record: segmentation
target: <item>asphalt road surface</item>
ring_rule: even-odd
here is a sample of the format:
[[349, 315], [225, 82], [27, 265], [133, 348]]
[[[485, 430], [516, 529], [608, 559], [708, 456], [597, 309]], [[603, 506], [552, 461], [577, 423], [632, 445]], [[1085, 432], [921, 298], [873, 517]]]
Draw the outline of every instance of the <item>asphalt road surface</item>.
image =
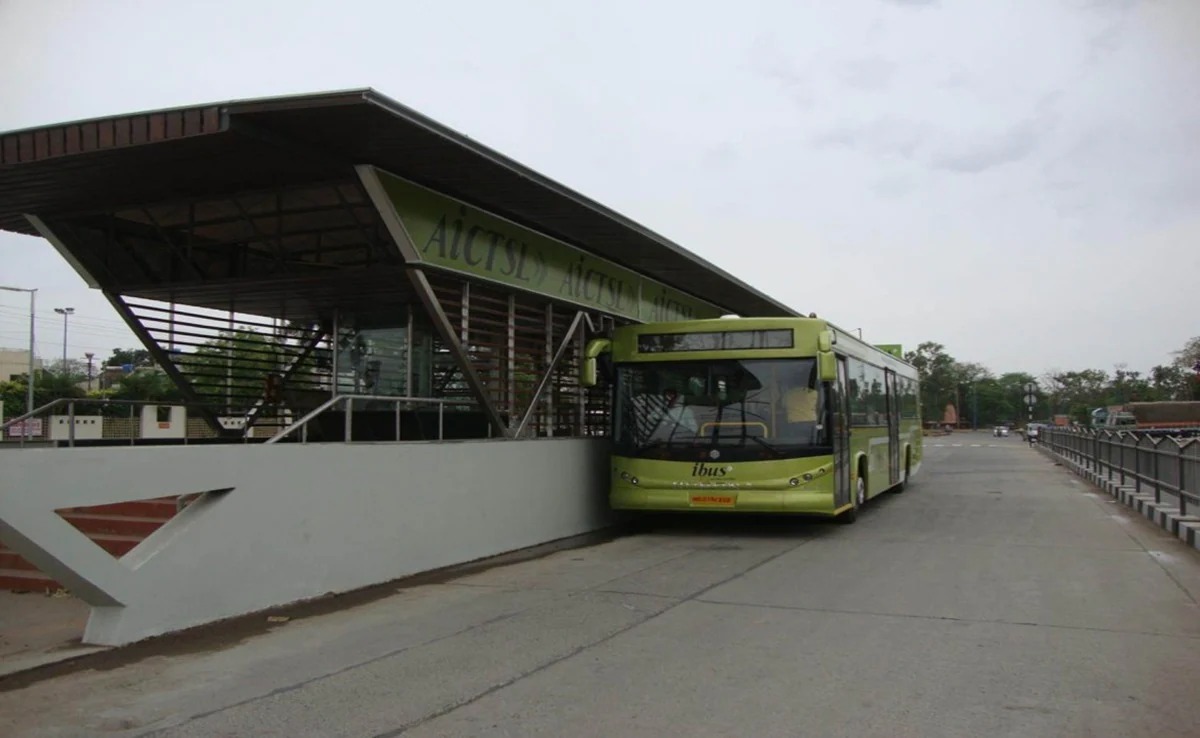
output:
[[450, 581], [412, 587], [348, 610], [292, 620], [258, 634], [202, 651], [143, 657], [134, 663], [72, 673], [0, 692], [0, 736], [844, 736], [929, 737], [1006, 736], [1198, 736], [1200, 727], [1200, 555], [1120, 507], [1015, 437], [1000, 440], [981, 433], [927, 439], [926, 465], [907, 492], [878, 499], [851, 527], [820, 521], [672, 517], [610, 542], [488, 570]]

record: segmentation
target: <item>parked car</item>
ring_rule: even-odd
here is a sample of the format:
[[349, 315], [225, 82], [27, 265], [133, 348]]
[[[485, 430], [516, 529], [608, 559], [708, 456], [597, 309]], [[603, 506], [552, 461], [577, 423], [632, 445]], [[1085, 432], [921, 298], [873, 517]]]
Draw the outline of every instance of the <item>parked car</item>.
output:
[[1007, 426], [995, 426], [993, 429], [993, 435], [996, 437], [1007, 437], [1009, 434], [1009, 430]]

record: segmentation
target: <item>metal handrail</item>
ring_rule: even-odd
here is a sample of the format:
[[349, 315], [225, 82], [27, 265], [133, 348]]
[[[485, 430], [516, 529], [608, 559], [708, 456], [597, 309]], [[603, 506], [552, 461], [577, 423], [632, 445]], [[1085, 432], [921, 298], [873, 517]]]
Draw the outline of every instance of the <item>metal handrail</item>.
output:
[[0, 432], [15, 424], [36, 416], [63, 403], [67, 402], [69, 398], [58, 398], [46, 404], [9, 420], [0, 423]]
[[[301, 441], [307, 443], [307, 424], [330, 409], [346, 403], [345, 437], [344, 442], [352, 442], [352, 422], [353, 406], [355, 402], [384, 402], [394, 405], [396, 421], [396, 439], [400, 440], [400, 417], [402, 404], [417, 404], [436, 405], [438, 409], [438, 440], [444, 440], [444, 414], [446, 405], [469, 406], [478, 404], [471, 400], [456, 400], [440, 398], [404, 397], [377, 395], [357, 395], [343, 394], [331, 398], [270, 438], [265, 443], [275, 443], [300, 430], [302, 436]], [[41, 416], [58, 407], [66, 406], [68, 419], [67, 438], [67, 447], [75, 447], [75, 422], [77, 405], [126, 406], [132, 408], [141, 406], [164, 405], [187, 407], [209, 407], [202, 404], [176, 401], [130, 400], [111, 398], [58, 398], [0, 424], [0, 438], [6, 428], [27, 420]], [[20, 433], [18, 444], [22, 449], [30, 438], [27, 433]]]
[[58, 398], [36, 408], [32, 412], [28, 412], [5, 421], [0, 426], [0, 431], [24, 420], [36, 417], [57, 406], [77, 404], [86, 405], [151, 406], [149, 405], [187, 407], [212, 407], [212, 405], [192, 402], [171, 400], [131, 400], [115, 398], [66, 397], [68, 398]]
[[376, 395], [358, 395], [342, 394], [331, 398], [267, 440], [264, 444], [274, 444], [298, 431], [302, 432], [300, 443], [307, 443], [308, 424], [320, 415], [345, 402], [344, 434], [343, 443], [352, 442], [352, 426], [353, 406], [356, 401], [373, 402], [385, 402], [395, 406], [396, 441], [400, 441], [400, 416], [402, 404], [435, 404], [438, 409], [438, 440], [444, 440], [444, 417], [446, 405], [463, 405], [470, 406], [478, 403], [468, 400], [451, 400], [440, 398], [403, 397]]
[[[26, 413], [0, 423], [0, 439], [6, 429], [18, 423], [47, 414], [50, 410], [63, 405], [67, 406], [68, 428], [68, 447], [75, 447], [75, 429], [76, 407], [80, 405], [91, 406], [95, 405], [127, 407], [131, 408], [130, 418], [133, 418], [132, 408], [146, 406], [166, 406], [190, 408], [213, 408], [212, 404], [170, 400], [132, 400], [117, 398], [104, 398], [70, 397], [55, 399]], [[29, 435], [23, 432], [19, 437], [19, 446], [23, 448]], [[43, 438], [49, 438], [44, 431]]]
[[[1066, 430], [1056, 429], [1046, 432], [1046, 447], [1054, 454], [1071, 459], [1104, 475], [1110, 480], [1117, 474], [1122, 485], [1132, 480], [1135, 491], [1141, 492], [1144, 487], [1153, 490], [1155, 502], [1161, 505], [1163, 492], [1178, 498], [1179, 515], [1188, 515], [1189, 505], [1200, 506], [1200, 455], [1188, 454], [1191, 449], [1200, 446], [1200, 438], [1170, 439], [1132, 431], [1109, 433], [1090, 430]], [[1151, 449], [1140, 445], [1143, 438], [1150, 438], [1154, 444]], [[1170, 480], [1162, 468], [1164, 459], [1170, 469]], [[1169, 439], [1175, 448], [1161, 448]], [[1086, 439], [1095, 443], [1082, 443]], [[1120, 453], [1112, 453], [1119, 447]]]

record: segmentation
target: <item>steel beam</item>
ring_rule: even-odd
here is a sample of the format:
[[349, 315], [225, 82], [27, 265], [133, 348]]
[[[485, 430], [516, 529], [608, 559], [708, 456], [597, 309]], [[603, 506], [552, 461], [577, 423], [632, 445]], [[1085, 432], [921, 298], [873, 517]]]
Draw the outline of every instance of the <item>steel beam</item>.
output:
[[355, 170], [365, 193], [382, 220], [402, 258], [407, 263], [418, 263], [422, 260], [407, 230], [399, 218], [389, 196], [383, 186], [374, 167], [367, 165], [356, 165]]
[[581, 310], [575, 315], [545, 371], [539, 381], [534, 392], [531, 402], [513, 432], [513, 437], [520, 437], [531, 418], [546, 387], [552, 380], [556, 369], [569, 347], [584, 318], [584, 314]]
[[158, 222], [148, 208], [143, 208], [141, 211], [162, 240], [168, 247], [174, 256], [190, 270], [193, 276], [202, 282], [206, 279], [204, 274], [198, 265], [191, 260], [186, 251], [177, 245], [168, 235], [166, 231]]
[[466, 351], [455, 334], [454, 327], [441, 305], [424, 271], [412, 266], [408, 271], [408, 276], [440, 336], [449, 349], [465, 379], [487, 416], [491, 424], [503, 437], [512, 438], [512, 433], [504, 422], [481, 380], [476, 372]]
[[181, 373], [167, 352], [163, 350], [157, 341], [144, 327], [121, 296], [106, 289], [103, 293], [108, 301], [142, 343], [155, 361], [175, 384], [186, 400], [196, 406], [201, 416], [212, 429], [220, 436], [229, 436], [233, 434], [222, 426], [217, 416], [209, 407], [205, 406], [188, 379]]
[[[302, 346], [299, 354], [295, 355], [284, 369], [280, 383], [285, 384], [300, 366], [312, 353], [324, 338], [325, 334], [318, 325], [311, 328], [314, 332], [308, 341]], [[266, 404], [265, 392], [263, 397], [258, 399], [248, 413], [243, 431], [244, 435], [248, 436], [251, 429]], [[274, 337], [279, 338], [278, 334]]]
[[[188, 379], [182, 374], [169, 355], [143, 325], [124, 300], [111, 286], [99, 283], [76, 262], [73, 257], [68, 257], [70, 262], [91, 286], [100, 288], [105, 297], [135, 335], [142, 343], [155, 361], [175, 384], [187, 402], [198, 408], [198, 412], [208, 425], [220, 436], [230, 435], [221, 425], [217, 416], [203, 402]], [[60, 237], [43, 219], [27, 214], [27, 219], [35, 229], [65, 255], [70, 253], [67, 245]]]

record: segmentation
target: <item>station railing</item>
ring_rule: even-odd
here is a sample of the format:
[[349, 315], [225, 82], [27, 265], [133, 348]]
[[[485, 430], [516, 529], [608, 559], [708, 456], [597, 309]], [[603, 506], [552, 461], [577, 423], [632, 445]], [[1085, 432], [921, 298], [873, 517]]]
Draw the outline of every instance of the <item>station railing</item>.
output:
[[[276, 443], [286, 439], [308, 443], [310, 426], [323, 414], [344, 411], [344, 434], [340, 442], [354, 441], [354, 413], [368, 410], [377, 418], [381, 411], [394, 413], [394, 436], [385, 440], [401, 440], [401, 411], [436, 406], [437, 440], [445, 439], [447, 406], [475, 406], [472, 400], [344, 394], [333, 397], [297, 419], [292, 414], [262, 413], [247, 428], [245, 415], [227, 415], [219, 408], [194, 403], [83, 398], [59, 398], [0, 424], [0, 447], [74, 447], [81, 445], [193, 444], [210, 442], [259, 443]], [[178, 423], [173, 415], [161, 427], [181, 425], [170, 432], [150, 436], [145, 429], [141, 409], [155, 406], [162, 408], [183, 408], [188, 411]], [[210, 426], [200, 410], [216, 416], [229, 424], [221, 434]], [[160, 422], [150, 422], [152, 432], [160, 427]]]
[[1137, 494], [1152, 493], [1157, 505], [1176, 504], [1181, 517], [1200, 510], [1200, 437], [1186, 431], [1167, 434], [1133, 431], [1109, 431], [1084, 429], [1041, 428], [1039, 443], [1053, 453], [1091, 470], [1099, 478], [1106, 479], [1120, 486], [1131, 486]]
[[458, 400], [435, 398], [401, 397], [377, 395], [338, 395], [328, 400], [267, 440], [266, 443], [273, 444], [292, 436], [298, 436], [300, 443], [308, 443], [308, 425], [326, 412], [336, 411], [340, 406], [344, 413], [344, 431], [342, 442], [353, 442], [353, 426], [354, 404], [359, 403], [382, 403], [393, 407], [395, 422], [395, 439], [401, 439], [401, 414], [405, 406], [411, 407], [419, 405], [435, 405], [437, 409], [438, 432], [437, 439], [444, 440], [446, 406], [469, 406], [477, 404], [469, 400]]
[[[148, 401], [105, 398], [59, 398], [0, 424], [0, 446], [72, 447], [87, 442], [102, 442], [108, 445], [119, 444], [133, 445], [146, 440], [168, 441], [183, 444], [221, 437], [197, 412], [202, 409], [223, 416], [221, 408], [179, 401]], [[176, 435], [148, 438], [143, 432], [140, 409], [148, 407], [183, 408], [188, 411]], [[267, 415], [259, 419], [259, 427], [255, 435], [244, 433], [244, 441], [262, 440], [291, 421]], [[78, 423], [97, 422], [99, 426], [84, 430]], [[239, 432], [238, 428], [230, 427], [230, 434]]]

